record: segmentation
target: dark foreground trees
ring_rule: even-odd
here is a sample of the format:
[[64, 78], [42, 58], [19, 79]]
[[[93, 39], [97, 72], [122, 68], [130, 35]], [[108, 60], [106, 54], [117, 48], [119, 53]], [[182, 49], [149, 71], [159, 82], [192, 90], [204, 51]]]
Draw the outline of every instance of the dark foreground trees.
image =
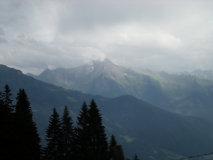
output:
[[75, 134], [74, 138], [75, 148], [75, 157], [79, 159], [85, 159], [89, 157], [90, 155], [90, 150], [91, 150], [89, 146], [90, 142], [89, 125], [89, 121], [88, 108], [85, 102], [84, 102], [81, 108], [79, 116], [77, 118], [77, 126], [75, 128]]
[[40, 140], [39, 136], [37, 132], [36, 124], [32, 121], [32, 111], [26, 94], [24, 89], [20, 89], [17, 95], [17, 102], [15, 106], [15, 111], [13, 108], [12, 101], [10, 97], [11, 96], [10, 89], [6, 84], [4, 92], [0, 94], [0, 150], [0, 159], [3, 160], [21, 160], [19, 159], [26, 160], [40, 160], [40, 151], [41, 149], [40, 144]]
[[102, 124], [102, 119], [97, 106], [93, 99], [90, 104], [89, 109], [84, 101], [79, 115], [77, 118], [77, 125], [73, 130], [73, 123], [68, 111], [67, 107], [65, 107], [62, 119], [60, 122], [59, 116], [54, 107], [53, 112], [50, 118], [49, 125], [47, 129], [46, 134], [47, 145], [44, 149], [43, 155], [43, 159], [51, 159], [55, 160], [66, 159], [81, 159], [88, 160], [86, 159], [95, 160], [108, 160], [109, 156], [108, 145], [104, 127]]
[[[84, 102], [80, 110], [80, 112], [77, 118], [76, 127], [73, 127], [73, 123], [72, 119], [69, 114], [67, 107], [65, 106], [62, 118], [60, 119], [58, 113], [54, 107], [53, 112], [50, 118], [49, 125], [46, 131], [46, 137], [47, 145], [43, 151], [43, 160], [63, 160], [67, 159], [72, 160], [70, 159], [77, 160], [110, 160], [108, 159], [117, 160], [117, 155], [113, 153], [112, 148], [118, 144], [113, 134], [110, 138], [109, 147], [108, 145], [106, 136], [105, 132], [105, 128], [102, 124], [102, 118], [99, 110], [94, 100], [92, 100], [89, 106]], [[135, 154], [134, 159], [139, 159]]]
[[116, 155], [113, 153], [112, 148], [113, 147], [117, 145], [117, 142], [114, 135], [111, 135], [109, 145], [109, 158], [116, 159]]
[[109, 158], [108, 155], [108, 145], [104, 127], [102, 124], [102, 118], [98, 108], [94, 100], [90, 101], [89, 109], [84, 101], [79, 115], [77, 118], [77, 125], [75, 129], [75, 139], [77, 152], [78, 154], [76, 155], [78, 159], [88, 159], [89, 156], [91, 160], [101, 159], [104, 160]]
[[14, 124], [13, 109], [12, 100], [10, 99], [11, 93], [11, 91], [8, 85], [6, 85], [3, 92], [0, 92], [0, 159], [4, 159], [2, 160], [9, 158], [11, 159], [11, 152], [13, 151], [14, 141], [13, 137], [14, 131]]
[[75, 148], [74, 144], [74, 140], [73, 123], [72, 119], [69, 115], [69, 112], [66, 106], [65, 106], [63, 114], [62, 119], [60, 119], [59, 115], [56, 110], [57, 109], [53, 108], [53, 113], [50, 118], [49, 123], [49, 125], [46, 131], [46, 137], [47, 145], [43, 150], [43, 159], [48, 160], [68, 160], [73, 159], [74, 155], [74, 148]]
[[43, 153], [43, 159], [48, 160], [58, 160], [62, 159], [62, 148], [61, 137], [62, 135], [60, 121], [59, 115], [54, 107], [53, 112], [53, 114], [51, 116], [49, 121], [49, 125], [46, 131], [46, 136], [47, 146], [44, 148]]
[[91, 159], [95, 160], [97, 159], [101, 159], [103, 160], [108, 159], [108, 147], [107, 140], [104, 127], [102, 124], [102, 118], [99, 112], [99, 110], [94, 100], [92, 100], [89, 106], [88, 114], [89, 122], [89, 133], [91, 137], [90, 138], [91, 141], [89, 145], [91, 148]]
[[38, 160], [40, 157], [40, 140], [39, 136], [37, 132], [36, 124], [33, 121], [32, 116], [33, 116], [29, 101], [24, 89], [20, 89], [18, 93], [16, 98], [17, 102], [15, 106], [15, 112], [14, 116], [15, 122], [15, 128], [16, 134], [15, 138], [16, 146], [15, 156], [18, 157], [23, 160], [30, 160], [28, 159], [34, 160]]
[[33, 115], [27, 95], [24, 89], [20, 89], [17, 94], [16, 100], [17, 100], [15, 105], [12, 104], [10, 87], [6, 84], [4, 91], [0, 93], [0, 160], [37, 160], [41, 159], [48, 160], [63, 160], [80, 159], [87, 160], [108, 160], [111, 158], [115, 160], [117, 159], [111, 153], [111, 147], [116, 145], [117, 143], [113, 134], [110, 139], [109, 147], [108, 148], [107, 138], [105, 132], [105, 128], [102, 124], [102, 118], [99, 110], [94, 100], [91, 101], [89, 106], [84, 102], [81, 108], [75, 127], [73, 126], [73, 122], [66, 105], [61, 119], [55, 107], [49, 121], [49, 124], [46, 131], [46, 140], [47, 144], [45, 148], [43, 148], [41, 153], [40, 139], [37, 130], [36, 125], [33, 121]]
[[74, 142], [74, 134], [73, 123], [72, 119], [69, 114], [69, 112], [67, 108], [67, 106], [65, 106], [63, 114], [61, 121], [61, 131], [62, 137], [61, 135], [62, 150], [63, 160], [69, 160], [73, 158], [74, 158], [74, 151], [75, 147]]

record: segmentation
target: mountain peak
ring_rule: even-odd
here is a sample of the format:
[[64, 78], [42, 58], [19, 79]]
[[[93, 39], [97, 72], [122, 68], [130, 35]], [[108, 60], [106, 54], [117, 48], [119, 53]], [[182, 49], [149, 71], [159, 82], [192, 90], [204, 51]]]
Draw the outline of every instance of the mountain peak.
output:
[[97, 64], [110, 65], [115, 65], [107, 58], [103, 58], [105, 59], [93, 60], [92, 63], [95, 64], [96, 63]]
[[111, 62], [108, 58], [104, 58], [104, 59], [99, 60], [102, 62], [110, 61]]

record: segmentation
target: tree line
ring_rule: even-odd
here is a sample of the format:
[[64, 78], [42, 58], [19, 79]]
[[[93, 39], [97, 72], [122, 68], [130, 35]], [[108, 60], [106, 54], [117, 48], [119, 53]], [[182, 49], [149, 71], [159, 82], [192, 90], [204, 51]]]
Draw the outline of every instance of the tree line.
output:
[[40, 159], [41, 150], [40, 139], [39, 135], [37, 131], [36, 125], [32, 118], [33, 114], [26, 94], [24, 89], [19, 89], [17, 94], [16, 99], [17, 100], [15, 105], [12, 104], [11, 95], [11, 91], [8, 85], [6, 85], [3, 92], [0, 93], [0, 160], [27, 160], [31, 159], [32, 160], [36, 160]]
[[[65, 106], [61, 119], [55, 107], [49, 120], [49, 124], [46, 131], [45, 139], [48, 145], [42, 148], [40, 144], [41, 140], [37, 131], [36, 125], [33, 119], [33, 115], [27, 95], [24, 89], [19, 89], [16, 98], [16, 104], [12, 105], [11, 95], [11, 91], [8, 85], [6, 85], [3, 92], [0, 92], [0, 160], [30, 160], [69, 160], [73, 159], [78, 160], [107, 160], [111, 159], [116, 160], [116, 155], [113, 154], [112, 147], [117, 145], [117, 143], [114, 135], [111, 136], [108, 144], [105, 132], [105, 128], [102, 124], [102, 118], [99, 110], [94, 100], [92, 99], [88, 107], [85, 101], [81, 107], [80, 112], [77, 118], [76, 126], [74, 126], [72, 118], [69, 114], [68, 106]], [[135, 155], [133, 159], [136, 160], [139, 158]]]

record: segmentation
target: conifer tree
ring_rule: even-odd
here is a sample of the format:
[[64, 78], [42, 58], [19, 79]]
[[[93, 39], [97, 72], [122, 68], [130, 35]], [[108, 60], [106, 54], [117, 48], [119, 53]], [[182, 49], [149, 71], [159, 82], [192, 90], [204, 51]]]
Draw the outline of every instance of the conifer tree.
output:
[[91, 136], [91, 140], [90, 144], [91, 150], [90, 155], [91, 153], [91, 160], [95, 160], [99, 159], [103, 160], [108, 159], [108, 145], [104, 127], [102, 124], [102, 118], [99, 112], [99, 110], [93, 98], [89, 106], [89, 131]]
[[75, 155], [77, 159], [85, 159], [85, 160], [90, 156], [89, 151], [89, 145], [90, 141], [89, 128], [88, 111], [88, 108], [86, 103], [84, 102], [81, 108], [79, 116], [77, 118], [77, 125], [75, 129]]
[[111, 135], [110, 139], [109, 148], [109, 158], [112, 158], [114, 160], [116, 159], [116, 155], [114, 153], [113, 155], [112, 147], [116, 146], [117, 144], [117, 142], [114, 135]]
[[59, 115], [56, 110], [57, 109], [53, 108], [53, 114], [50, 116], [49, 125], [46, 131], [46, 136], [47, 146], [44, 148], [43, 153], [43, 159], [46, 160], [62, 160], [63, 158], [62, 151], [61, 134], [62, 136], [60, 121]]
[[29, 160], [29, 159], [34, 160], [39, 160], [40, 158], [40, 140], [39, 136], [37, 132], [36, 124], [33, 121], [32, 116], [33, 116], [29, 101], [24, 89], [20, 89], [16, 97], [17, 101], [15, 108], [15, 135], [14, 133], [16, 146], [15, 147], [15, 155], [16, 159]]
[[72, 119], [69, 115], [69, 112], [67, 108], [67, 106], [65, 106], [63, 114], [61, 121], [61, 128], [62, 134], [61, 139], [62, 147], [62, 151], [63, 159], [65, 160], [69, 160], [73, 158], [74, 144], [74, 140], [73, 123]]
[[7, 109], [8, 114], [12, 113], [14, 110], [14, 105], [13, 107], [11, 98], [12, 94], [10, 88], [8, 84], [6, 84], [4, 88], [4, 92], [0, 94], [0, 98], [3, 104]]
[[0, 92], [0, 159], [13, 159], [14, 143], [14, 129], [13, 113], [13, 107], [11, 97], [11, 91], [9, 87], [10, 86], [6, 84], [4, 88], [4, 92]]
[[133, 157], [133, 160], [139, 160], [138, 156], [137, 155], [136, 153]]

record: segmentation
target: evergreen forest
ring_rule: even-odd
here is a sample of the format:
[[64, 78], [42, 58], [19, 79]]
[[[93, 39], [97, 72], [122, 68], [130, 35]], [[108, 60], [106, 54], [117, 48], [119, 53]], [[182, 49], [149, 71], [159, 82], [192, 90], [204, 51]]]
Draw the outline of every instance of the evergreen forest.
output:
[[[9, 86], [5, 85], [3, 92], [0, 92], [0, 160], [69, 160], [73, 159], [78, 160], [107, 160], [111, 159], [115, 160], [118, 159], [117, 155], [113, 153], [112, 148], [117, 145], [117, 143], [114, 135], [110, 135], [108, 144], [108, 139], [105, 133], [105, 128], [102, 124], [102, 118], [98, 107], [95, 101], [92, 99], [88, 107], [85, 101], [81, 107], [80, 112], [77, 118], [76, 126], [75, 127], [66, 105], [62, 116], [61, 118], [55, 107], [54, 106], [52, 114], [49, 119], [49, 124], [46, 129], [46, 133], [45, 138], [46, 142], [46, 146], [40, 146], [41, 139], [37, 131], [37, 127], [33, 119], [33, 113], [26, 93], [24, 89], [19, 89], [16, 98], [16, 104], [14, 105], [11, 99], [11, 91]], [[132, 159], [138, 159], [137, 154]]]

